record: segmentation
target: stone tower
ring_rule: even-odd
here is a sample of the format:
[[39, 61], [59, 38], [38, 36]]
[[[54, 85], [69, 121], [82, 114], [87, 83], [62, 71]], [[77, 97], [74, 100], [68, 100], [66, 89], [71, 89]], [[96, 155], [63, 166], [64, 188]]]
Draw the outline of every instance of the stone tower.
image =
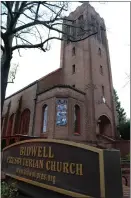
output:
[[[68, 19], [74, 20], [73, 24], [80, 26], [87, 31], [83, 37], [87, 37], [89, 34], [97, 32], [97, 33], [90, 37], [80, 41], [76, 42], [62, 41], [61, 46], [61, 68], [63, 69], [64, 79], [64, 83], [72, 86], [86, 93], [85, 106], [86, 112], [85, 116], [86, 120], [85, 123], [86, 127], [85, 127], [88, 135], [88, 139], [93, 140], [97, 140], [99, 133], [111, 138], [115, 138], [116, 134], [116, 114], [113, 97], [113, 88], [110, 61], [107, 38], [105, 29], [106, 30], [104, 21], [89, 3], [85, 2], [69, 15]], [[72, 35], [79, 39], [82, 38], [83, 30], [76, 28], [71, 27], [64, 30], [67, 31], [71, 31]]]

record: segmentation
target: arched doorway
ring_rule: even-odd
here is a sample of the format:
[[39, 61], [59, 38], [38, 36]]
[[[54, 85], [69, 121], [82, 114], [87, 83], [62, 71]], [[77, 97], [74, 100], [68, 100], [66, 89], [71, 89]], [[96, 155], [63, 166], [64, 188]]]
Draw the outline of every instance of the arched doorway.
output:
[[100, 116], [97, 123], [99, 128], [99, 134], [106, 135], [106, 136], [110, 136], [111, 138], [112, 134], [112, 130], [111, 123], [109, 119], [106, 115], [101, 115], [103, 116]]

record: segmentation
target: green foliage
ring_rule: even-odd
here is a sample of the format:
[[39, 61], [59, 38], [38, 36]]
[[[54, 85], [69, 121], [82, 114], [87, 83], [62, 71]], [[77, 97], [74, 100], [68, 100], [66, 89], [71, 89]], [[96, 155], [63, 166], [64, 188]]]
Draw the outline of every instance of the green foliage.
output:
[[129, 163], [130, 159], [130, 153], [125, 156], [121, 158], [121, 161], [125, 163], [125, 162]]
[[124, 123], [120, 124], [118, 128], [122, 139], [126, 140], [130, 140], [130, 120], [128, 120]]
[[117, 115], [117, 119], [118, 123], [117, 124], [117, 128], [120, 134], [122, 139], [126, 140], [130, 140], [130, 120], [127, 120], [126, 115], [126, 111], [125, 113], [124, 108], [121, 107], [121, 102], [120, 104], [119, 98], [115, 89], [114, 90], [114, 96], [116, 108]]
[[115, 89], [114, 90], [114, 96], [116, 108], [117, 113], [118, 125], [118, 127], [121, 123], [122, 124], [126, 122], [126, 111], [125, 113], [124, 108], [121, 107], [121, 102], [120, 104], [119, 98]]
[[16, 183], [15, 182], [10, 184], [9, 184], [3, 181], [1, 184], [1, 196], [5, 198], [16, 198], [14, 197], [18, 196], [18, 189], [16, 187]]
[[127, 160], [130, 161], [130, 153], [127, 155], [126, 156]]

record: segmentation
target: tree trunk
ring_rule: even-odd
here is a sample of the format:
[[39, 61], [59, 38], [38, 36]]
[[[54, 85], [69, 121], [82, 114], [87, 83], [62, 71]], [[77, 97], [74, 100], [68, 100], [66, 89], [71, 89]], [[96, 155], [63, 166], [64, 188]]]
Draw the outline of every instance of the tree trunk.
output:
[[10, 57], [8, 53], [8, 57], [5, 52], [2, 56], [1, 61], [1, 114], [2, 114], [4, 102], [6, 93], [7, 84], [8, 80], [8, 76], [10, 68], [11, 56]]

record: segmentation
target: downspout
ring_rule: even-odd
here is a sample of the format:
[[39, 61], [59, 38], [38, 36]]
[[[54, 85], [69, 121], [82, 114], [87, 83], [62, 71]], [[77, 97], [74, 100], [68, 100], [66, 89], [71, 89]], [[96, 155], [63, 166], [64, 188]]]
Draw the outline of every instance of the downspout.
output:
[[35, 119], [36, 115], [35, 117], [36, 113], [36, 107], [37, 97], [38, 85], [38, 81], [35, 83], [37, 83], [36, 86], [36, 96], [34, 100], [34, 110], [33, 121], [32, 128], [32, 132], [31, 136], [34, 136], [34, 131], [35, 123]]

